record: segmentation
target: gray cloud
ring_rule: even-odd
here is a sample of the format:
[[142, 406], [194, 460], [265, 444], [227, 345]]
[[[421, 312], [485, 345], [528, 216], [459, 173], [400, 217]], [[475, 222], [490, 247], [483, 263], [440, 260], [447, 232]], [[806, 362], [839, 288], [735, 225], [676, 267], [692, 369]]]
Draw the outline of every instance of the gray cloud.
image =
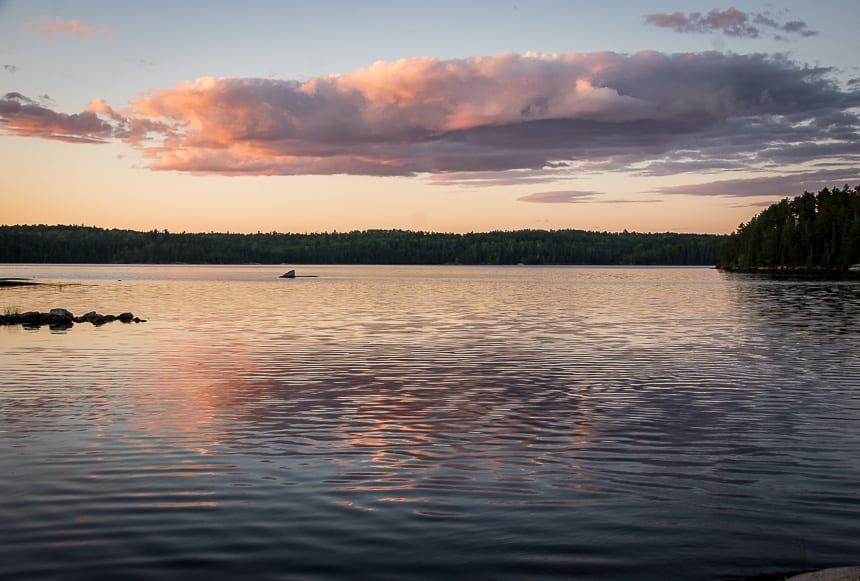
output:
[[770, 35], [780, 40], [785, 40], [790, 36], [808, 37], [818, 34], [803, 21], [793, 20], [781, 23], [767, 13], [746, 13], [734, 7], [722, 11], [715, 9], [705, 14], [698, 12], [685, 13], [681, 12], [649, 14], [645, 18], [645, 23], [659, 27], [668, 28], [681, 33], [721, 33], [727, 36], [743, 38], [758, 38], [762, 36]]
[[800, 172], [784, 175], [722, 180], [690, 185], [665, 187], [658, 189], [655, 193], [700, 196], [714, 196], [738, 198], [755, 197], [770, 197], [781, 198], [790, 193], [800, 193], [804, 191], [818, 191], [824, 187], [840, 187], [846, 184], [860, 184], [860, 168], [848, 168]]
[[432, 174], [428, 180], [431, 185], [449, 186], [454, 185], [466, 187], [490, 187], [553, 183], [562, 178], [572, 177], [562, 168], [545, 167], [535, 170], [470, 171], [460, 172], [449, 172]]
[[518, 201], [541, 203], [574, 203], [591, 202], [596, 201], [601, 195], [599, 192], [567, 190], [565, 191], [551, 191], [534, 193], [517, 198]]
[[18, 68], [17, 66], [9, 64], [5, 64], [1, 67], [6, 71], [12, 73], [13, 73], [17, 72]]
[[660, 200], [650, 199], [609, 199], [603, 198], [601, 193], [588, 191], [566, 190], [562, 191], [555, 191], [539, 192], [527, 195], [517, 198], [518, 201], [537, 203], [595, 203], [618, 204], [641, 203], [649, 203], [660, 202]]

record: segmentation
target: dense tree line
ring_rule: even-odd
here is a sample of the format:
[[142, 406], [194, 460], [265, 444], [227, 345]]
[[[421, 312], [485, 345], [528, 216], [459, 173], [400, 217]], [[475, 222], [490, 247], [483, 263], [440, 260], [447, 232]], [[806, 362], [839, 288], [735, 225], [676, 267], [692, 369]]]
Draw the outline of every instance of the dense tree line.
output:
[[660, 234], [591, 232], [576, 230], [531, 230], [460, 234], [389, 230], [299, 234], [277, 233], [238, 234], [224, 233], [172, 233], [154, 230], [147, 232], [79, 226], [26, 225], [22, 226], [0, 226], [0, 262], [57, 263], [104, 263], [283, 264], [585, 264], [630, 265], [707, 265], [716, 263], [718, 250], [725, 236], [665, 233]]
[[842, 271], [860, 262], [860, 184], [853, 189], [846, 185], [842, 188], [825, 188], [816, 194], [807, 192], [792, 199], [786, 198], [772, 205], [753, 218], [728, 237], [720, 251], [720, 263], [723, 268], [741, 270], [762, 268], [774, 269]]

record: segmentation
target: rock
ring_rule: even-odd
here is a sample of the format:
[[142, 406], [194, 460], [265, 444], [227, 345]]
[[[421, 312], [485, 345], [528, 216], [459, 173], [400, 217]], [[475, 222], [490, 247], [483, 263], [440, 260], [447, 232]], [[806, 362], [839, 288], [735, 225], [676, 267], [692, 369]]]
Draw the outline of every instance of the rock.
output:
[[77, 322], [88, 322], [95, 325], [101, 325], [107, 322], [105, 316], [99, 313], [94, 311], [90, 311], [79, 317], [74, 320]]
[[280, 278], [296, 278], [296, 275], [295, 270], [291, 270], [287, 272], [280, 276]]
[[68, 310], [61, 308], [54, 308], [49, 311], [47, 318], [47, 322], [52, 329], [68, 328], [74, 325], [74, 315]]
[[53, 329], [65, 329], [71, 327], [76, 323], [88, 322], [96, 326], [104, 325], [109, 322], [119, 320], [125, 323], [136, 322], [134, 323], [146, 322], [145, 318], [141, 319], [130, 312], [124, 312], [119, 315], [103, 315], [95, 311], [90, 311], [79, 317], [75, 317], [70, 311], [60, 308], [55, 308], [46, 313], [33, 311], [22, 313], [14, 313], [7, 315], [0, 315], [0, 325], [21, 325], [27, 328], [37, 328], [44, 325], [49, 325]]
[[75, 316], [71, 312], [63, 308], [52, 308], [49, 313], [50, 316], [64, 319], [73, 320]]
[[18, 316], [19, 321], [14, 321], [10, 324], [20, 324], [26, 328], [36, 328], [49, 323], [49, 314], [32, 311], [26, 312]]

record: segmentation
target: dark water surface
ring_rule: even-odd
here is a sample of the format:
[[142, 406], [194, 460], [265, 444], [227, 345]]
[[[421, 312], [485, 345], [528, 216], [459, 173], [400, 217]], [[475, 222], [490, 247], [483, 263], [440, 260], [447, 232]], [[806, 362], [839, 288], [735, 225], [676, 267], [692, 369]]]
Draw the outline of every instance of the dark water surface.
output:
[[415, 579], [430, 578], [724, 579], [860, 563], [860, 283], [777, 281], [700, 269], [433, 267], [303, 267], [299, 272], [321, 277], [279, 281], [283, 267], [5, 266], [0, 276], [35, 276], [74, 284], [0, 289], [0, 309], [135, 312], [146, 324], [76, 325], [65, 333], [0, 326], [0, 579], [325, 578]]

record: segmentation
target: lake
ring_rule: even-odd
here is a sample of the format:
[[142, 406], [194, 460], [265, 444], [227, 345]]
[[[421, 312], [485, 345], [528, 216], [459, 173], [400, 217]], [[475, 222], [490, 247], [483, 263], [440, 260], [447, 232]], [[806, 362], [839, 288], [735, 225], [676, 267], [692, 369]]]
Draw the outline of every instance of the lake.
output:
[[860, 562], [860, 282], [790, 281], [693, 268], [303, 266], [296, 272], [318, 278], [279, 279], [283, 266], [90, 266], [0, 265], [0, 277], [35, 277], [63, 284], [0, 288], [0, 309], [135, 312], [145, 323], [78, 324], [65, 331], [0, 326], [0, 577], [7, 579], [177, 578], [568, 579], [734, 579], [844, 565]]

